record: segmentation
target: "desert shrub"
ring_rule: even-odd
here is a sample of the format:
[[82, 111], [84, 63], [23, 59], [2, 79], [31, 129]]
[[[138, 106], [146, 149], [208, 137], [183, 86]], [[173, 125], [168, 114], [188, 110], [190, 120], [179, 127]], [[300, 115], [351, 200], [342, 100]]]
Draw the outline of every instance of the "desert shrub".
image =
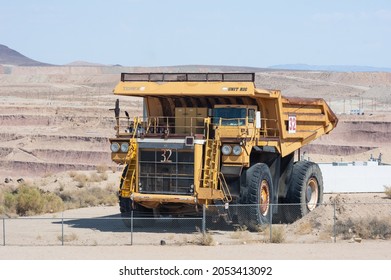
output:
[[4, 213], [16, 213], [16, 196], [11, 193], [13, 192], [7, 191], [4, 194], [4, 204], [2, 204], [4, 209]]
[[196, 244], [204, 246], [212, 246], [216, 245], [216, 243], [214, 239], [212, 234], [207, 232], [208, 233], [199, 233], [196, 240]]
[[81, 197], [84, 197], [85, 201], [85, 202], [88, 206], [107, 205], [116, 205], [118, 201], [117, 195], [114, 193], [108, 192], [107, 190], [96, 187], [95, 187], [88, 190], [83, 190], [83, 193]]
[[265, 233], [264, 231], [265, 236], [265, 240], [266, 242], [277, 243], [283, 243], [285, 240], [285, 231], [283, 227], [281, 226], [276, 225], [272, 227], [271, 240], [270, 237], [270, 227], [266, 228]]
[[41, 214], [43, 212], [44, 202], [41, 193], [38, 189], [34, 187], [30, 187], [26, 185], [24, 185], [19, 188], [18, 189], [16, 197], [16, 213], [22, 216], [25, 216], [37, 214]]
[[108, 175], [105, 173], [92, 173], [89, 178], [88, 181], [93, 182], [99, 182], [106, 181], [108, 179]]
[[342, 236], [343, 239], [348, 239], [352, 238], [352, 230], [354, 226], [354, 223], [352, 219], [350, 218], [344, 221], [340, 220], [338, 220], [335, 224], [335, 234], [338, 235]]
[[303, 235], [312, 233], [313, 227], [313, 226], [311, 222], [309, 221], [304, 221], [300, 223], [299, 222], [297, 228], [295, 229], [295, 233]]
[[64, 203], [68, 203], [72, 201], [73, 197], [72, 199], [72, 193], [69, 191], [64, 191], [60, 189], [60, 190], [56, 192], [57, 196], [59, 196]]
[[77, 174], [73, 176], [73, 180], [77, 182], [77, 185], [75, 185], [79, 188], [83, 188], [87, 186], [87, 181], [88, 183], [89, 179], [87, 175], [83, 173], [77, 173]]
[[391, 239], [391, 218], [384, 218], [380, 219], [376, 217], [371, 218], [363, 218], [354, 220], [350, 218], [344, 221], [337, 221], [336, 226], [336, 234], [342, 236], [343, 239], [350, 239], [354, 237], [359, 237], [365, 239], [374, 239], [378, 238], [385, 239]]
[[117, 195], [114, 191], [97, 187], [90, 188], [80, 189], [73, 191], [68, 191], [60, 192], [57, 194], [62, 200], [65, 204], [65, 209], [70, 209], [82, 207], [89, 207], [94, 206], [105, 205], [112, 206], [118, 204], [118, 199]]
[[69, 242], [78, 240], [78, 236], [74, 233], [69, 233], [71, 234], [64, 234], [64, 236], [60, 235], [57, 237], [59, 241]]
[[112, 165], [112, 166], [109, 167], [109, 168], [113, 174], [114, 173], [117, 171], [117, 167]]
[[72, 178], [76, 177], [78, 173], [75, 171], [70, 171], [69, 170], [68, 175]]
[[52, 172], [46, 172], [43, 176], [43, 178], [47, 178], [52, 176], [55, 174]]
[[5, 207], [4, 191], [0, 189], [0, 215], [2, 215], [6, 212]]
[[3, 191], [0, 197], [0, 201], [2, 206], [1, 211], [4, 213], [15, 214], [15, 213], [21, 216], [26, 216], [45, 213], [50, 212], [57, 212], [63, 210], [63, 203], [62, 199], [55, 194], [43, 191], [37, 187], [26, 184], [23, 184], [15, 190], [10, 189]]
[[47, 192], [49, 193], [44, 193], [42, 196], [44, 201], [44, 205], [43, 212], [45, 213], [49, 213], [58, 212], [63, 210], [64, 204], [62, 200], [59, 196], [54, 193]]
[[103, 180], [100, 175], [102, 174], [96, 173], [92, 173], [90, 176], [89, 181], [92, 182], [101, 182]]
[[252, 241], [252, 236], [250, 232], [248, 230], [246, 226], [239, 226], [239, 227], [235, 229], [235, 231], [229, 236], [233, 239], [237, 239], [245, 242], [249, 242]]
[[108, 177], [107, 173], [101, 173], [100, 176], [101, 179], [105, 181], [109, 178]]
[[109, 192], [113, 192], [111, 193], [117, 192], [118, 189], [116, 183], [112, 182], [108, 182], [110, 183], [107, 183], [105, 189]]
[[88, 183], [98, 182], [97, 183], [108, 180], [108, 176], [106, 172], [100, 173], [99, 172], [93, 173], [88, 176], [87, 174], [81, 173], [76, 173], [76, 171], [74, 175], [72, 172], [72, 176], [70, 173], [70, 175], [73, 179], [73, 181], [77, 182], [76, 186], [79, 188], [84, 188], [90, 185]]
[[109, 168], [106, 164], [102, 164], [97, 166], [96, 165], [97, 172], [100, 173], [105, 173]]
[[384, 218], [382, 219], [374, 218], [369, 221], [369, 227], [371, 230], [371, 238], [391, 239], [391, 219], [387, 218], [389, 219]]
[[389, 198], [391, 198], [391, 186], [384, 186], [386, 196]]
[[285, 240], [285, 232], [283, 228], [281, 227], [274, 227], [272, 230], [272, 236], [271, 243], [283, 243]]
[[[94, 187], [88, 187], [86, 183], [91, 179], [86, 175], [82, 173], [75, 173], [73, 179], [84, 186], [73, 191], [66, 190], [62, 184], [55, 192], [46, 192], [31, 184], [27, 183], [21, 184], [17, 189], [5, 188], [0, 188], [0, 215], [9, 214], [17, 214], [21, 216], [25, 216], [63, 211], [65, 209], [72, 209], [82, 207], [86, 207], [104, 205], [110, 206], [117, 205], [118, 201], [117, 189], [111, 184], [107, 183], [106, 188]], [[100, 174], [94, 173], [100, 176], [105, 175], [105, 173]]]

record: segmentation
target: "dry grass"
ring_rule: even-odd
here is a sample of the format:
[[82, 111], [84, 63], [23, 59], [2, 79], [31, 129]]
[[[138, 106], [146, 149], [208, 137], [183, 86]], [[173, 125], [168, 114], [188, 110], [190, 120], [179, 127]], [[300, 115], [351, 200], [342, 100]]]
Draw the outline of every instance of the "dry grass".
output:
[[97, 206], [104, 205], [112, 206], [118, 204], [118, 198], [116, 192], [109, 189], [104, 189], [97, 187], [91, 187], [89, 188], [81, 189], [74, 191], [69, 191], [59, 192], [57, 195], [64, 201], [66, 209], [72, 209], [76, 208]]
[[70, 242], [78, 240], [78, 236], [74, 233], [69, 233], [71, 234], [64, 234], [64, 236], [60, 235], [57, 238], [59, 241]]
[[78, 173], [79, 172], [73, 171], [69, 171], [68, 173], [69, 177], [74, 178]]
[[243, 243], [249, 243], [254, 241], [253, 238], [252, 234], [249, 232], [246, 226], [241, 226], [237, 228], [236, 229], [233, 233], [230, 234], [230, 238], [239, 240]]
[[69, 175], [76, 183], [76, 187], [80, 188], [84, 188], [90, 186], [91, 184], [89, 183], [99, 183], [108, 179], [108, 174], [105, 172], [98, 172], [92, 173], [88, 175], [84, 173], [80, 173], [71, 171]]
[[265, 242], [276, 243], [281, 243], [285, 242], [285, 239], [286, 237], [284, 225], [273, 225], [272, 227], [271, 238], [270, 235], [270, 227], [267, 227], [263, 233], [264, 233]]
[[198, 234], [196, 235], [194, 240], [189, 243], [191, 243], [196, 245], [209, 246], [214, 246], [218, 244], [214, 239], [213, 235], [209, 232], [200, 232], [202, 231], [198, 228], [197, 227]]
[[201, 233], [197, 236], [196, 240], [196, 244], [204, 246], [213, 246], [217, 245], [216, 241], [214, 239], [212, 234], [210, 233]]
[[77, 173], [74, 175], [70, 177], [74, 178], [72, 179], [77, 182], [77, 185], [75, 185], [79, 188], [83, 188], [86, 187], [89, 180], [88, 176], [86, 174], [82, 173]]
[[102, 165], [98, 165], [96, 168], [98, 173], [106, 173], [107, 170], [108, 172], [109, 167], [105, 164], [100, 164]]
[[92, 173], [89, 178], [88, 181], [91, 182], [100, 182], [105, 181], [109, 178], [108, 177], [107, 173]]
[[391, 198], [391, 186], [384, 186], [385, 191], [384, 191], [387, 197], [390, 198]]
[[313, 229], [313, 225], [312, 225], [311, 221], [305, 221], [300, 223], [299, 223], [296, 229], [295, 228], [295, 233], [297, 234], [304, 235], [309, 234], [311, 233]]

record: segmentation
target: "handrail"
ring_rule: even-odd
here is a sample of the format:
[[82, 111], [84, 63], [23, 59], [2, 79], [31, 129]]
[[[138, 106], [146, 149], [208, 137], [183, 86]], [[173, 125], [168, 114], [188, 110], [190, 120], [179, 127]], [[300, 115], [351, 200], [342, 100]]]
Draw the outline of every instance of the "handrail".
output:
[[220, 184], [221, 189], [224, 195], [224, 202], [227, 203], [232, 201], [232, 196], [229, 189], [228, 185], [222, 172], [219, 172], [218, 175], [218, 177]]
[[[255, 128], [255, 123], [248, 122], [248, 118], [219, 118], [219, 123], [217, 124], [212, 122], [212, 117], [178, 117], [154, 116], [149, 118], [138, 117], [134, 117], [133, 121], [129, 121], [129, 119], [124, 117], [120, 118], [115, 128], [119, 131], [124, 131], [122, 132], [118, 132], [117, 137], [124, 137], [128, 138], [141, 137], [146, 137], [169, 136], [183, 136], [191, 135], [201, 137], [204, 139], [208, 139], [209, 128], [211, 125], [216, 126], [221, 126], [225, 128], [239, 129], [237, 134], [241, 134], [240, 132], [243, 127]], [[280, 130], [276, 119], [270, 119], [262, 118], [261, 123], [261, 127], [258, 131], [260, 137], [276, 137], [280, 136]], [[224, 121], [228, 121], [232, 121], [232, 125], [224, 125]], [[191, 125], [185, 125], [184, 119], [189, 119], [186, 123]], [[256, 134], [248, 136], [256, 137]], [[205, 127], [207, 123], [209, 127]]]

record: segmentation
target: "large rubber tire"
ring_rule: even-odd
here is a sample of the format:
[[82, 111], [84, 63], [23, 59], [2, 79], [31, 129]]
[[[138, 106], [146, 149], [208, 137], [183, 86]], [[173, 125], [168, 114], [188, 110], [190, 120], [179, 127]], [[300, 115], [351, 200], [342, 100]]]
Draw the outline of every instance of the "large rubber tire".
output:
[[256, 231], [260, 228], [259, 227], [270, 222], [270, 213], [271, 209], [270, 205], [272, 201], [272, 197], [273, 183], [272, 178], [269, 167], [263, 163], [257, 163], [249, 168], [246, 173], [246, 185], [247, 191], [245, 195], [244, 202], [249, 205], [245, 207], [246, 219], [243, 221], [249, 230]]
[[323, 180], [321, 171], [319, 167], [316, 163], [308, 161], [299, 161], [294, 164], [286, 200], [287, 204], [293, 204], [284, 206], [285, 218], [288, 223], [292, 223], [306, 215], [313, 210], [323, 202]]

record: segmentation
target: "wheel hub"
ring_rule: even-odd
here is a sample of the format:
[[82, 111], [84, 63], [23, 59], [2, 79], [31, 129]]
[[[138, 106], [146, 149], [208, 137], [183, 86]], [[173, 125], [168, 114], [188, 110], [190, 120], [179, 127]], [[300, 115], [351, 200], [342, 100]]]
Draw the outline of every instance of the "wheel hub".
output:
[[306, 201], [308, 210], [311, 211], [315, 209], [317, 205], [319, 196], [319, 192], [318, 183], [316, 179], [312, 177], [308, 182], [306, 189]]
[[262, 216], [266, 216], [268, 214], [269, 204], [270, 203], [269, 196], [270, 198], [269, 191], [269, 185], [267, 181], [265, 180], [263, 180], [261, 184], [260, 191], [260, 211], [262, 215]]

